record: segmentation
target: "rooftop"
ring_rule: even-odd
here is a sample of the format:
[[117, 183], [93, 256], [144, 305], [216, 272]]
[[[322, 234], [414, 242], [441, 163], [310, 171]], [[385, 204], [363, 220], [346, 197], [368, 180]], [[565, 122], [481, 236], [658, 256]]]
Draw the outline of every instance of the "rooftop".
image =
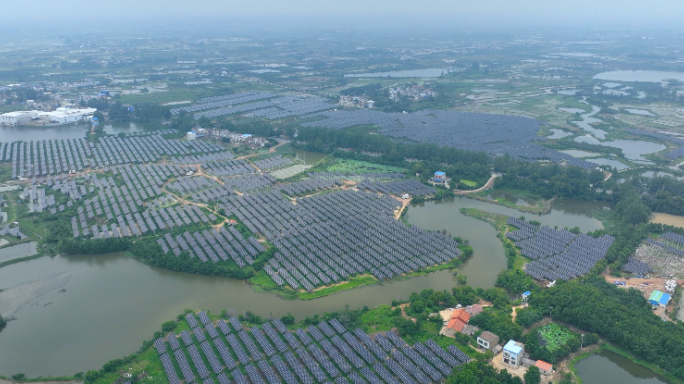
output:
[[547, 371], [547, 372], [552, 370], [552, 365], [549, 363], [539, 360], [537, 360], [535, 364], [540, 370]]
[[517, 343], [513, 340], [509, 340], [504, 347], [504, 350], [512, 353], [517, 355], [521, 353], [523, 349], [521, 346], [517, 345]]

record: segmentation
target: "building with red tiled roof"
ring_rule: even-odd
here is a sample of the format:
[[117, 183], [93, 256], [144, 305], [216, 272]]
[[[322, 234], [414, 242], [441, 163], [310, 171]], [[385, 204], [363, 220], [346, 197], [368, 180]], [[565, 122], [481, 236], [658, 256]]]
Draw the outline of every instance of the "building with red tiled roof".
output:
[[460, 309], [457, 309], [452, 312], [451, 319], [459, 319], [463, 324], [468, 323], [469, 320], [471, 316], [466, 310], [462, 309], [458, 308]]
[[458, 318], [453, 318], [447, 323], [447, 328], [452, 329], [453, 329], [458, 332], [462, 331], [465, 325], [465, 323]]
[[542, 374], [546, 375], [550, 375], [553, 371], [552, 365], [549, 363], [539, 360], [537, 360], [535, 364], [539, 369]]

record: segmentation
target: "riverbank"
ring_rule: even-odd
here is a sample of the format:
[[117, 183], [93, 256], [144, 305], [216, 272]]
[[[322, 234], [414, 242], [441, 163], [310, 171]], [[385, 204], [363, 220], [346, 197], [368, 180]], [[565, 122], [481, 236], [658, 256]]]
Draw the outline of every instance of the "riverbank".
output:
[[556, 200], [556, 196], [550, 199], [540, 199], [539, 203], [531, 206], [523, 205], [519, 205], [505, 198], [492, 198], [483, 194], [485, 193], [489, 194], [489, 191], [475, 194], [467, 194], [466, 197], [477, 200], [489, 203], [500, 205], [507, 207], [512, 208], [524, 213], [541, 214], [547, 214], [551, 212], [553, 202]]
[[509, 266], [509, 269], [518, 269], [522, 270], [523, 267], [529, 260], [520, 253], [520, 251], [511, 240], [506, 237], [507, 232], [518, 229], [507, 224], [508, 216], [484, 211], [474, 208], [462, 208], [461, 213], [465, 215], [491, 224], [497, 230], [497, 237], [505, 249], [513, 249], [515, 252], [515, 256], [513, 260], [508, 262]]
[[[311, 300], [320, 298], [341, 292], [364, 287], [371, 287], [377, 285], [384, 283], [371, 275], [367, 274], [363, 274], [351, 277], [347, 280], [334, 284], [318, 287], [310, 292], [301, 289], [295, 290], [286, 286], [278, 286], [268, 274], [264, 271], [260, 271], [254, 276], [246, 281], [256, 292], [269, 292], [283, 299], [290, 300]], [[395, 277], [385, 281], [388, 283], [407, 280], [411, 278], [429, 275], [430, 273], [457, 268], [454, 261], [458, 260], [459, 266], [462, 262], [458, 259], [436, 265], [429, 266], [425, 268]]]

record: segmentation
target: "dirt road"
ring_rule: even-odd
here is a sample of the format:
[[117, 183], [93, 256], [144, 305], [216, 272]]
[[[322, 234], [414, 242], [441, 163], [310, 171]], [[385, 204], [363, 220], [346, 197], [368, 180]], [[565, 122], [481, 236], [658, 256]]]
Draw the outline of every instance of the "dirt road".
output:
[[495, 179], [502, 176], [500, 173], [493, 173], [492, 175], [485, 185], [477, 189], [473, 190], [454, 190], [454, 193], [459, 194], [470, 194], [479, 192], [492, 187]]

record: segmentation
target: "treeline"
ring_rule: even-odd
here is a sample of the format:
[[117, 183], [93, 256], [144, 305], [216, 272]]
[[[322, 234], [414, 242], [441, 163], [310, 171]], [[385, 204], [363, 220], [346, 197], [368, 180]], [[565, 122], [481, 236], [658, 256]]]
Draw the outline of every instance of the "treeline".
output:
[[65, 239], [61, 241], [58, 248], [59, 252], [67, 254], [99, 254], [115, 252], [122, 252], [127, 251], [130, 249], [132, 242], [129, 238], [122, 238], [90, 239], [74, 240], [76, 239]]
[[531, 307], [548, 314], [552, 306], [552, 318], [596, 334], [623, 348], [640, 359], [656, 365], [680, 379], [684, 379], [684, 325], [680, 323], [664, 322], [652, 312], [651, 308], [640, 291], [633, 289], [620, 289], [608, 283], [601, 276], [589, 276], [578, 280], [567, 282], [559, 281], [555, 287], [541, 291], [531, 297], [529, 303]]
[[587, 171], [577, 167], [569, 166], [563, 166], [558, 164], [530, 163], [516, 160], [506, 155], [500, 157], [496, 157], [493, 161], [495, 171], [503, 173], [503, 177], [496, 179], [496, 188], [502, 187], [529, 191], [546, 196], [553, 196], [586, 200], [600, 199], [605, 200], [609, 199], [608, 195], [596, 193], [591, 186], [597, 184], [603, 180], [604, 176], [602, 172], [598, 170]]
[[303, 143], [302, 147], [307, 150], [327, 153], [331, 153], [338, 148], [350, 148], [356, 151], [364, 151], [376, 153], [380, 153], [382, 158], [395, 162], [403, 162], [405, 158], [428, 161], [429, 162], [455, 164], [461, 162], [466, 165], [473, 164], [490, 164], [489, 156], [483, 152], [464, 151], [456, 148], [438, 146], [433, 144], [419, 143], [404, 143], [386, 136], [355, 129], [336, 130], [318, 127], [299, 127], [296, 140]]
[[107, 99], [89, 99], [91, 100], [81, 102], [81, 106], [86, 106], [92, 108], [97, 108], [98, 111], [108, 111], [108, 120], [120, 122], [132, 121], [149, 122], [158, 121], [162, 119], [169, 119], [171, 115], [169, 107], [154, 103], [142, 103], [133, 105], [133, 112], [129, 108], [118, 100], [112, 102]]
[[255, 273], [255, 269], [251, 266], [240, 269], [237, 265], [232, 265], [225, 261], [214, 262], [203, 262], [197, 258], [191, 258], [186, 252], [182, 252], [178, 257], [171, 253], [164, 254], [158, 244], [152, 239], [142, 239], [132, 244], [129, 251], [142, 261], [158, 267], [181, 272], [214, 276], [220, 276], [243, 279], [247, 279], [253, 277]]

